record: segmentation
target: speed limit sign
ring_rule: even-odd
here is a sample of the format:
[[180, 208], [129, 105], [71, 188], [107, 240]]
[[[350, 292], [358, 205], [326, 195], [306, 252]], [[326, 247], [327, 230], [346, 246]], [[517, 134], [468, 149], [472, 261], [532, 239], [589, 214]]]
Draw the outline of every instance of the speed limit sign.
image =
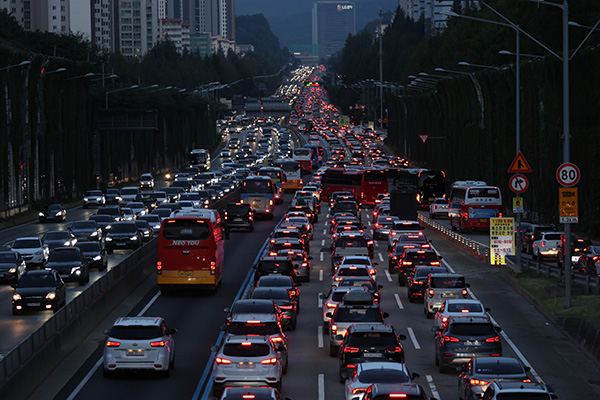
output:
[[556, 174], [557, 179], [559, 183], [565, 187], [570, 187], [576, 185], [579, 181], [581, 176], [579, 168], [575, 164], [571, 163], [564, 163], [557, 169]]

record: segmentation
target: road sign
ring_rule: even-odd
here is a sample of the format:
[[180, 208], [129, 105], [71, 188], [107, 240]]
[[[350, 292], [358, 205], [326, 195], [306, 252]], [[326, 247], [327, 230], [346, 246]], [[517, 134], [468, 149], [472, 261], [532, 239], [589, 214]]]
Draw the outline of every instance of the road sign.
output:
[[517, 175], [514, 175], [510, 178], [509, 183], [510, 189], [514, 192], [518, 194], [522, 193], [526, 191], [528, 187], [528, 180], [524, 175], [520, 174], [515, 174]]
[[560, 223], [578, 223], [578, 192], [577, 188], [559, 188], [559, 211]]
[[514, 199], [513, 197], [513, 213], [515, 214], [524, 212], [524, 205], [523, 198], [519, 197], [515, 197]]
[[429, 137], [429, 135], [419, 135], [419, 137], [423, 143], [424, 145], [426, 142]]
[[571, 163], [564, 163], [557, 169], [556, 174], [557, 179], [560, 184], [566, 187], [570, 187], [575, 185], [579, 182], [581, 174], [579, 168], [575, 164]]
[[514, 254], [514, 219], [505, 217], [503, 218], [490, 218], [490, 247], [491, 251], [490, 260], [491, 265], [505, 265], [506, 263], [505, 256]]
[[523, 152], [519, 152], [511, 164], [508, 170], [509, 173], [528, 173], [532, 172], [531, 168], [530, 167], [522, 153]]

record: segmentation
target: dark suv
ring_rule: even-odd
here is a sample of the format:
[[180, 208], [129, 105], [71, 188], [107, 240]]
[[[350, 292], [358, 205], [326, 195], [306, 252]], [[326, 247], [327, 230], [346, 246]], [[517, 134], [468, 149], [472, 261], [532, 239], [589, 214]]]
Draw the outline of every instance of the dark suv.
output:
[[407, 294], [409, 302], [414, 302], [415, 298], [423, 299], [427, 288], [427, 283], [428, 277], [430, 273], [446, 273], [447, 271], [446, 267], [424, 266], [416, 266], [407, 278], [407, 285], [408, 287]]
[[[581, 256], [585, 253], [585, 249], [592, 245], [591, 239], [587, 238], [577, 237], [573, 235], [571, 237], [571, 256], [572, 268], [576, 267], [578, 263]], [[564, 258], [564, 253], [566, 245], [565, 235], [561, 233], [561, 244], [558, 250], [557, 258], [558, 266], [562, 269]]]
[[340, 350], [340, 355], [339, 372], [340, 382], [344, 383], [351, 371], [358, 363], [372, 361], [391, 361], [400, 363], [404, 363], [404, 352], [400, 340], [405, 340], [406, 336], [402, 335], [398, 335], [392, 325], [378, 323], [372, 324], [351, 325], [348, 329], [344, 337]]
[[485, 356], [492, 357], [498, 357], [502, 356], [502, 346], [498, 333], [502, 329], [494, 325], [488, 316], [451, 316], [444, 324], [441, 328], [435, 326], [431, 329], [435, 334], [435, 362], [439, 369], [440, 373], [445, 373], [450, 366], [461, 366], [468, 363], [472, 358]]
[[228, 228], [244, 228], [251, 232], [254, 231], [254, 212], [251, 205], [247, 203], [230, 203], [225, 206], [224, 217], [225, 223]]
[[264, 256], [259, 259], [258, 263], [252, 266], [255, 270], [254, 277], [254, 284], [257, 283], [261, 276], [270, 275], [284, 275], [291, 276], [296, 283], [296, 272], [294, 268], [293, 262], [290, 257], [276, 256], [277, 257]]

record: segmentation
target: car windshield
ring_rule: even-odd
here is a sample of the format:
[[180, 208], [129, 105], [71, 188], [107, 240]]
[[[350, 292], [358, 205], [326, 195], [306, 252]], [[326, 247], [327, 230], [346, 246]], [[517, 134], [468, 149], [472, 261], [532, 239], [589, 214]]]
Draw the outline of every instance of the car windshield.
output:
[[495, 331], [493, 325], [490, 323], [454, 323], [450, 325], [450, 333], [455, 335], [464, 336], [495, 336]]
[[63, 232], [62, 231], [60, 232], [47, 232], [44, 236], [43, 240], [45, 241], [52, 240], [66, 240], [70, 239], [70, 235], [67, 231]]
[[100, 252], [101, 248], [99, 243], [95, 242], [80, 242], [76, 244], [77, 249], [78, 248], [82, 250], [80, 251], [87, 252]]
[[26, 239], [22, 240], [16, 240], [12, 246], [13, 249], [22, 249], [33, 248], [37, 248], [41, 247], [40, 241], [37, 239]]
[[255, 322], [249, 323], [241, 322], [243, 323], [232, 323], [228, 328], [227, 333], [234, 335], [271, 335], [280, 333], [280, 329], [277, 322], [256, 323]]
[[29, 287], [48, 287], [55, 286], [55, 280], [53, 276], [49, 273], [45, 274], [26, 274], [21, 277], [18, 283], [18, 288]]
[[0, 255], [0, 263], [15, 263], [16, 259], [15, 255], [12, 253], [3, 253], [1, 254]]
[[48, 207], [48, 212], [56, 212], [61, 211], [62, 207], [59, 205], [51, 205], [49, 206]]
[[343, 307], [338, 309], [334, 317], [336, 322], [383, 322], [381, 314], [378, 308], [351, 308]]
[[385, 369], [381, 369], [372, 369], [361, 372], [358, 378], [359, 381], [365, 383], [404, 383], [409, 382], [409, 378], [404, 372], [399, 370]]
[[130, 233], [135, 234], [137, 231], [137, 227], [132, 223], [119, 223], [112, 225], [110, 232], [114, 234], [115, 233]]
[[77, 261], [81, 261], [80, 254], [76, 251], [54, 251], [49, 254], [48, 262], [56, 262]]
[[126, 204], [127, 207], [133, 209], [138, 209], [143, 208], [145, 207], [143, 203], [139, 202], [131, 202]]
[[158, 338], [163, 336], [163, 332], [159, 326], [135, 326], [137, 325], [124, 326], [116, 325], [118, 326], [113, 326], [110, 332], [110, 337], [117, 339], [128, 340], [133, 340], [138, 339], [138, 340]]
[[478, 362], [475, 368], [475, 373], [482, 375], [515, 375], [526, 374], [523, 368], [518, 362], [495, 362]]
[[72, 224], [71, 228], [74, 230], [83, 229], [96, 229], [96, 224], [92, 221], [79, 221], [81, 222], [76, 222]]
[[270, 354], [270, 348], [268, 344], [256, 344], [248, 342], [241, 343], [229, 343], [224, 345], [223, 349], [223, 353], [225, 356], [238, 357], [262, 357], [266, 356]]
[[431, 288], [465, 288], [465, 280], [463, 276], [458, 277], [438, 276], [431, 276], [430, 283]]

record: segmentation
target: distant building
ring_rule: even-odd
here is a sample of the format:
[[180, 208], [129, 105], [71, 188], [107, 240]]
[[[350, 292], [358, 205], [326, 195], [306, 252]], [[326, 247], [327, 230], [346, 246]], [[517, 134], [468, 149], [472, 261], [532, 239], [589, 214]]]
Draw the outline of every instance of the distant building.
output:
[[423, 16], [425, 24], [425, 35], [428, 36], [440, 34], [446, 29], [448, 16], [441, 13], [456, 10], [464, 10], [468, 8], [479, 8], [479, 2], [466, 0], [399, 0], [399, 6], [407, 16], [417, 22]]
[[344, 48], [346, 40], [349, 34], [354, 35], [356, 32], [355, 3], [350, 1], [318, 1], [313, 4], [312, 17], [312, 35], [313, 49], [312, 54], [319, 57], [329, 57], [336, 53]]
[[226, 56], [231, 49], [234, 53], [238, 53], [238, 50], [235, 41], [230, 40], [220, 35], [215, 36], [211, 36], [211, 51], [214, 55], [220, 51], [222, 51]]
[[203, 57], [205, 57], [211, 54], [211, 34], [206, 32], [207, 33], [190, 33], [190, 51], [198, 54]]
[[293, 57], [294, 57], [299, 60], [302, 65], [310, 65], [315, 66], [319, 64], [319, 57], [315, 55], [313, 55], [309, 52], [307, 51], [303, 51], [301, 52], [294, 52], [292, 53]]
[[113, 21], [112, 4], [112, 0], [97, 0], [93, 3], [94, 7], [93, 11], [94, 15], [93, 19], [94, 23], [94, 27], [92, 31], [92, 42], [97, 46], [99, 51], [102, 52], [109, 53], [113, 51], [114, 47], [113, 29], [112, 25]]
[[185, 50], [189, 50], [190, 44], [190, 39], [189, 24], [183, 22], [179, 19], [164, 18], [159, 20], [158, 27], [159, 25], [159, 41], [169, 40], [174, 43], [178, 52], [181, 53]]
[[146, 2], [138, 1], [119, 1], [115, 8], [115, 27], [114, 31], [115, 39], [115, 50], [120, 51], [125, 57], [140, 57], [144, 55], [156, 44], [158, 37], [158, 0], [146, 0]]
[[238, 54], [238, 55], [242, 57], [246, 55], [246, 54], [250, 52], [254, 52], [254, 46], [250, 44], [237, 44]]

